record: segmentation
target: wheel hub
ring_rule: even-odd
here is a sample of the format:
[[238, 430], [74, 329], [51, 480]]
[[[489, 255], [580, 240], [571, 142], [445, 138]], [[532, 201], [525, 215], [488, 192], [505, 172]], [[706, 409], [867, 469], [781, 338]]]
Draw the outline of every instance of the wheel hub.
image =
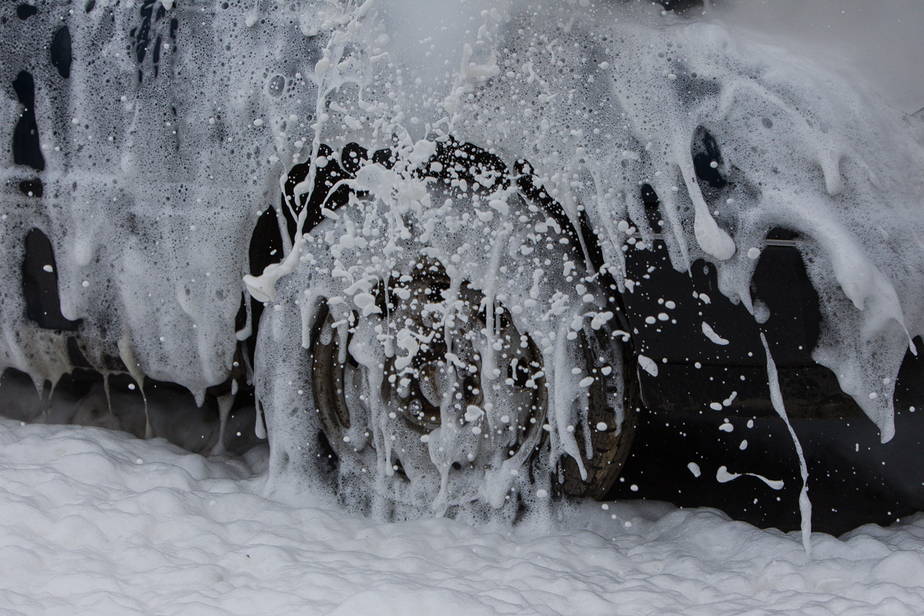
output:
[[[479, 499], [479, 490], [486, 477], [504, 472], [527, 461], [541, 441], [547, 405], [540, 352], [529, 336], [519, 333], [505, 309], [497, 303], [488, 316], [486, 296], [464, 283], [455, 288], [440, 266], [424, 266], [388, 285], [379, 284], [375, 300], [381, 312], [368, 316], [365, 326], [354, 313], [346, 336], [333, 331], [334, 315], [323, 310], [313, 340], [313, 385], [324, 434], [343, 465], [361, 461], [359, 472], [382, 474], [397, 483], [425, 485], [437, 496], [433, 508]], [[371, 360], [360, 349], [374, 331], [377, 359]], [[485, 352], [491, 353], [492, 375], [485, 374]], [[348, 351], [344, 362], [340, 346], [345, 344]]]

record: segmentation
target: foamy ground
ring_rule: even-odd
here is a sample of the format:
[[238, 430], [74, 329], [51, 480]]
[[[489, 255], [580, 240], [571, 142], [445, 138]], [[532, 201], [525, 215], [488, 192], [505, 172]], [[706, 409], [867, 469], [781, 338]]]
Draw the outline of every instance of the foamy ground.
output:
[[246, 459], [205, 459], [157, 440], [141, 441], [124, 434], [82, 427], [29, 425], [0, 418], [0, 614], [568, 614], [704, 614], [858, 614], [918, 615], [924, 612], [924, 515], [919, 514], [887, 529], [868, 525], [839, 538], [815, 533], [812, 559], [807, 558], [797, 533], [785, 534], [736, 522], [711, 509], [680, 510], [659, 502], [587, 503], [529, 528], [471, 527], [446, 519], [383, 524], [349, 514], [318, 495], [289, 496], [288, 504], [262, 496], [265, 453], [253, 453]]

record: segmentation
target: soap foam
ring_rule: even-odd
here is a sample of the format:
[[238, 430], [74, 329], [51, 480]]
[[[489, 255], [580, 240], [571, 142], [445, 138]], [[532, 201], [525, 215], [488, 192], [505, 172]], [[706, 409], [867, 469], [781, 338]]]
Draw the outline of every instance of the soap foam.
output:
[[[30, 373], [39, 388], [73, 369], [65, 333], [40, 330], [27, 319], [19, 285], [25, 233], [39, 227], [54, 246], [62, 315], [81, 322], [78, 348], [92, 367], [182, 384], [202, 400], [206, 388], [228, 380], [238, 342], [236, 320], [245, 286], [268, 306], [260, 332], [256, 380], [273, 447], [273, 475], [280, 481], [315, 467], [317, 422], [305, 382], [312, 368], [306, 351], [320, 306], [338, 296], [365, 319], [376, 318], [370, 289], [406, 274], [418, 252], [441, 264], [457, 293], [465, 282], [485, 297], [485, 311], [520, 308], [516, 328], [531, 336], [543, 358], [549, 409], [547, 466], [568, 455], [585, 471], [575, 431], [587, 436], [585, 379], [572, 334], [587, 336], [605, 308], [605, 290], [586, 279], [592, 302], [585, 307], [574, 285], [594, 274], [584, 245], [573, 281], [568, 281], [559, 251], [536, 263], [547, 234], [514, 218], [530, 210], [519, 194], [487, 177], [445, 186], [419, 175], [436, 143], [451, 137], [494, 153], [511, 169], [520, 157], [576, 227], [582, 211], [598, 235], [609, 275], [624, 289], [628, 220], [649, 246], [653, 237], [638, 188], [647, 183], [658, 194], [671, 265], [683, 272], [700, 257], [717, 266], [720, 291], [755, 312], [749, 289], [756, 261], [748, 256], [775, 226], [796, 231], [810, 279], [820, 295], [823, 324], [814, 358], [829, 368], [889, 440], [895, 376], [910, 339], [924, 332], [921, 123], [890, 108], [860, 81], [707, 20], [687, 20], [636, 4], [581, 8], [568, 3], [435, 5], [400, 2], [350, 5], [295, 3], [266, 10], [248, 3], [98, 3], [83, 11], [47, 7], [27, 21], [11, 20], [0, 27], [26, 51], [0, 66], [0, 78], [10, 84], [22, 70], [35, 76], [35, 114], [46, 167], [40, 172], [4, 159], [4, 219], [0, 221], [2, 270], [0, 365]], [[292, 164], [310, 162], [310, 172], [295, 194], [313, 191], [322, 142], [338, 153], [350, 141], [372, 150], [391, 147], [397, 164], [390, 170], [368, 160], [351, 183], [357, 197], [305, 237], [307, 209], [302, 209], [294, 239], [283, 233], [285, 259], [265, 272], [248, 272], [247, 245], [258, 216], [270, 206], [285, 220], [278, 196]], [[498, 458], [489, 464], [478, 496], [497, 507], [526, 476]], [[705, 185], [696, 176], [691, 151], [705, 128], [722, 152], [714, 167], [728, 182], [722, 189]], [[68, 22], [74, 61], [67, 79], [46, 61], [47, 24]], [[463, 438], [441, 432], [428, 448], [441, 482], [422, 491], [449, 500], [446, 463], [433, 443], [461, 455]], [[364, 471], [386, 478], [389, 467], [381, 424], [372, 426], [378, 460]], [[8, 98], [3, 140], [9, 143], [23, 104]], [[34, 175], [42, 179], [43, 197], [25, 196], [14, 187]], [[494, 327], [487, 327], [481, 367], [492, 373]], [[393, 342], [376, 338], [367, 350], [369, 361]], [[510, 411], [501, 399], [485, 421]]]

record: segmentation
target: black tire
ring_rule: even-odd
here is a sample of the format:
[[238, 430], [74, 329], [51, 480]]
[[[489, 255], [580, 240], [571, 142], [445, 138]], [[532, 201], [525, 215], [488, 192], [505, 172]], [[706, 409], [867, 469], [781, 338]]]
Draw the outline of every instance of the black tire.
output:
[[[264, 386], [284, 406], [295, 408], [307, 401], [282, 392], [281, 380], [311, 397], [303, 419], [288, 424], [318, 435], [315, 447], [291, 446], [280, 459], [304, 458], [301, 468], [313, 457], [331, 465], [339, 494], [353, 505], [396, 512], [389, 517], [445, 512], [458, 506], [499, 509], [523, 495], [549, 493], [602, 498], [618, 475], [634, 436], [638, 398], [634, 360], [614, 284], [607, 274], [587, 273], [587, 264], [600, 258], [595, 244], [587, 256], [587, 221], [582, 219], [580, 236], [563, 211], [535, 182], [524, 162], [517, 165], [518, 176], [511, 179], [500, 161], [472, 145], [441, 144], [425, 169], [442, 168], [470, 174], [472, 185], [479, 171], [496, 179], [483, 192], [506, 189], [508, 208], [498, 208], [499, 216], [472, 215], [474, 208], [445, 177], [427, 185], [436, 204], [447, 195], [456, 197], [448, 213], [476, 228], [457, 233], [441, 217], [436, 227], [424, 225], [405, 207], [402, 241], [385, 269], [379, 231], [345, 250], [332, 244], [357, 225], [350, 218], [392, 221], [397, 210], [371, 195], [357, 191], [326, 201], [316, 195], [295, 205], [297, 209], [321, 202], [338, 215], [309, 213], [308, 253], [313, 267], [287, 283], [290, 299], [301, 306], [301, 327], [311, 326], [305, 359]], [[260, 346], [276, 349], [266, 355], [296, 354], [286, 333], [300, 322], [277, 309], [260, 332], [275, 331]], [[314, 188], [319, 192], [346, 187], [356, 169], [329, 159]], [[448, 259], [469, 244], [479, 242], [466, 259]], [[353, 271], [367, 276], [360, 303]], [[437, 237], [419, 250], [415, 241], [422, 235]], [[350, 160], [363, 158], [366, 151], [352, 147]], [[443, 257], [432, 257], [432, 246], [439, 246]], [[287, 186], [295, 186], [302, 179], [290, 176]], [[428, 314], [443, 314], [438, 324]], [[564, 392], [550, 400], [550, 391]]]
[[[637, 377], [637, 361], [628, 341], [614, 342], [611, 332], [599, 331], [589, 335], [585, 334], [582, 346], [589, 361], [604, 356], [608, 345], [617, 345], [622, 355], [622, 370], [612, 372], [592, 386], [588, 420], [585, 425], [590, 427], [591, 455], [587, 456], [587, 449], [582, 426], [578, 428], [577, 441], [581, 449], [587, 479], [582, 478], [577, 462], [572, 457], [562, 457], [560, 461], [561, 477], [560, 490], [570, 496], [603, 499], [617, 479], [629, 455], [636, 431], [641, 403], [640, 389]], [[621, 404], [623, 411], [622, 425], [617, 426], [614, 418], [618, 416], [615, 410]], [[597, 429], [601, 424], [606, 424], [605, 429]]]

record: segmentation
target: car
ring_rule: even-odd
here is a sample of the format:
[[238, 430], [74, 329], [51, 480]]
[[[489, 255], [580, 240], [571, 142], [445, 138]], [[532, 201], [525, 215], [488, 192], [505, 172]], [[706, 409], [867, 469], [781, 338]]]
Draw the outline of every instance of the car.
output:
[[[31, 382], [47, 402], [20, 415], [48, 418], [51, 392], [94, 401], [81, 416], [103, 424], [110, 386], [166, 401], [108, 425], [129, 426], [139, 436], [171, 435], [193, 451], [241, 451], [256, 439], [225, 434], [248, 417], [271, 448], [271, 484], [328, 483], [347, 504], [390, 518], [436, 515], [511, 518], [560, 496], [608, 497], [627, 458], [639, 418], [655, 412], [789, 418], [869, 417], [887, 442], [894, 434], [893, 395], [901, 365], [912, 361], [924, 329], [921, 173], [924, 156], [918, 118], [905, 117], [829, 69], [730, 32], [690, 8], [633, 3], [545, 7], [448, 6], [414, 15], [395, 7], [296, 2], [268, 10], [231, 0], [213, 5], [147, 0], [136, 4], [89, 1], [79, 8], [53, 2], [9, 7], [0, 32], [26, 52], [8, 57], [0, 70], [8, 91], [4, 191], [0, 361], [9, 382]], [[172, 412], [183, 391], [205, 411]]]

